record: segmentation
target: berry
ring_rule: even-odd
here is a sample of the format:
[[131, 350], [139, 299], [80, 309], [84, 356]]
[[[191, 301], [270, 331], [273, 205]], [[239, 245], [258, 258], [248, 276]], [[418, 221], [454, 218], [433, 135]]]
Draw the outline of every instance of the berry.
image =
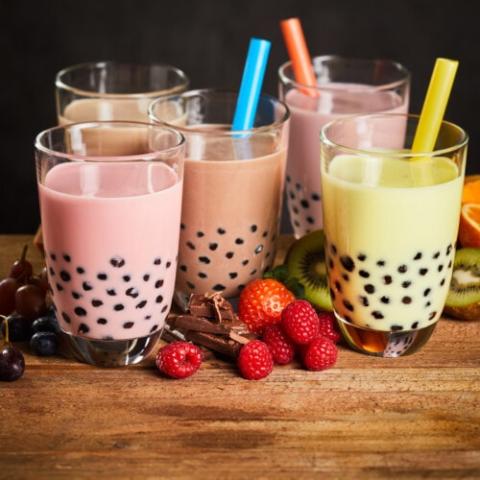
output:
[[24, 358], [22, 352], [14, 346], [10, 344], [5, 344], [0, 350], [0, 381], [12, 381], [16, 380], [22, 376], [25, 368]]
[[253, 281], [246, 286], [241, 293], [239, 301], [239, 317], [241, 321], [245, 323], [252, 332], [261, 332], [268, 325], [272, 325], [278, 323], [281, 318], [281, 312], [287, 305], [295, 300], [294, 295], [281, 283], [273, 279], [259, 279]]
[[36, 355], [43, 356], [51, 356], [55, 354], [57, 350], [57, 338], [55, 332], [36, 332], [32, 337], [30, 341], [30, 346], [33, 351]]
[[302, 345], [307, 344], [318, 336], [320, 327], [318, 315], [309, 302], [305, 300], [297, 300], [286, 307], [282, 313], [282, 327], [285, 333], [294, 343]]
[[258, 380], [264, 378], [270, 374], [273, 368], [273, 362], [272, 355], [267, 345], [263, 342], [259, 340], [252, 340], [241, 348], [238, 358], [237, 364], [241, 374], [245, 379], [252, 380]]
[[55, 333], [59, 331], [58, 323], [55, 317], [49, 316], [45, 316], [37, 319], [33, 322], [32, 327], [32, 333], [43, 332], [51, 332]]
[[[31, 335], [31, 330], [32, 322], [29, 320], [17, 314], [13, 314], [8, 317], [9, 337], [10, 341], [26, 341], [30, 339]], [[6, 322], [3, 322], [2, 327], [2, 333], [5, 338], [6, 332]]]
[[46, 312], [45, 295], [41, 288], [35, 285], [24, 285], [18, 289], [15, 295], [15, 299], [16, 311], [21, 315], [27, 318], [32, 319], [37, 318]]
[[320, 335], [329, 339], [335, 343], [339, 342], [341, 338], [341, 335], [338, 329], [334, 315], [331, 313], [322, 311], [318, 313], [319, 323], [320, 324], [319, 333]]
[[202, 355], [200, 349], [196, 346], [188, 342], [178, 341], [180, 342], [174, 342], [161, 348], [158, 353], [156, 359], [156, 365], [159, 370], [166, 375], [172, 378], [181, 379], [186, 378], [194, 374], [200, 367], [202, 360]]
[[283, 365], [290, 363], [293, 359], [295, 354], [295, 349], [293, 344], [286, 336], [281, 328], [277, 325], [266, 326], [263, 335], [263, 340], [270, 350], [273, 360], [276, 364]]
[[309, 370], [314, 371], [324, 370], [331, 367], [335, 364], [337, 357], [337, 349], [334, 343], [327, 338], [320, 336], [312, 341], [308, 346], [303, 347], [302, 352], [302, 358], [304, 366]]

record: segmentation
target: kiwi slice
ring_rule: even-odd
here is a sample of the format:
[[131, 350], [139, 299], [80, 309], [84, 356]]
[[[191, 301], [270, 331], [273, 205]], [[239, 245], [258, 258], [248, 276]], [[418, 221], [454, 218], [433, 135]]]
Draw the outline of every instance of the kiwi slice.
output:
[[289, 276], [297, 279], [305, 288], [305, 298], [315, 306], [327, 310], [332, 310], [332, 306], [328, 284], [324, 250], [325, 239], [323, 231], [319, 230], [310, 233], [293, 243], [288, 252], [285, 262], [288, 269]]
[[473, 320], [480, 319], [480, 249], [470, 248], [466, 248], [457, 250], [454, 262], [451, 284], [445, 307], [445, 313], [452, 316], [465, 320]]

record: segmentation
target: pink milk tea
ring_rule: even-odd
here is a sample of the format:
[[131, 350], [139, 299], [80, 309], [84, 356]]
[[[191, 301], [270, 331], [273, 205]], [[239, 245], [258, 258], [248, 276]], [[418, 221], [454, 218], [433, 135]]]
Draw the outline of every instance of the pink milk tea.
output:
[[[296, 238], [323, 227], [321, 200], [320, 159], [320, 132], [324, 125], [333, 120], [355, 114], [376, 112], [399, 113], [406, 113], [408, 109], [408, 94], [403, 97], [394, 92], [382, 90], [374, 86], [341, 82], [337, 83], [326, 83], [319, 88], [317, 97], [297, 89], [288, 90], [285, 100], [291, 111], [291, 119], [286, 184], [289, 214]], [[398, 136], [398, 131], [394, 129], [391, 136]]]
[[174, 288], [179, 236], [181, 208], [182, 182], [174, 169], [162, 162], [116, 162], [122, 158], [109, 158], [109, 162], [71, 162], [58, 164], [48, 171], [44, 181], [39, 187], [41, 214], [49, 279], [60, 326], [65, 332], [94, 339], [122, 340], [147, 336], [162, 328], [170, 308]]

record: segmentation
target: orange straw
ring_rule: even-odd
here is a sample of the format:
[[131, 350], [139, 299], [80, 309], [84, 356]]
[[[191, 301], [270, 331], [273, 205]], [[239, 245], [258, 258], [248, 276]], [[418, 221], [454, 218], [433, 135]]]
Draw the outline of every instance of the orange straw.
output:
[[[317, 82], [313, 68], [312, 63], [301, 24], [299, 18], [289, 18], [280, 22], [280, 25], [287, 51], [291, 61], [296, 82], [309, 87], [317, 87]], [[309, 95], [316, 96], [317, 92], [305, 89]]]

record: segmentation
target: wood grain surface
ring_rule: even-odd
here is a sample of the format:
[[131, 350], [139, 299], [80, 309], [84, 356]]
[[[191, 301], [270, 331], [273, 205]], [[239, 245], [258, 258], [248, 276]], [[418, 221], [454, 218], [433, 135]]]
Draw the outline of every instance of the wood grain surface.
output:
[[[140, 366], [118, 369], [100, 369], [59, 358], [41, 358], [30, 355], [25, 345], [27, 367], [24, 377], [17, 382], [0, 384], [0, 479], [104, 478], [267, 479], [417, 479], [480, 479], [480, 323], [441, 320], [432, 338], [423, 350], [409, 357], [390, 359], [368, 357], [341, 347], [338, 364], [328, 371], [316, 373], [303, 371], [298, 364], [276, 368], [265, 381], [256, 382], [240, 379], [232, 365], [216, 359], [207, 361], [196, 375], [184, 381], [167, 380], [157, 374], [151, 361]], [[4, 274], [24, 243], [32, 239], [27, 236], [0, 236], [0, 274]], [[280, 251], [281, 256], [291, 239], [283, 237]], [[41, 264], [38, 253], [34, 252], [36, 266]]]

